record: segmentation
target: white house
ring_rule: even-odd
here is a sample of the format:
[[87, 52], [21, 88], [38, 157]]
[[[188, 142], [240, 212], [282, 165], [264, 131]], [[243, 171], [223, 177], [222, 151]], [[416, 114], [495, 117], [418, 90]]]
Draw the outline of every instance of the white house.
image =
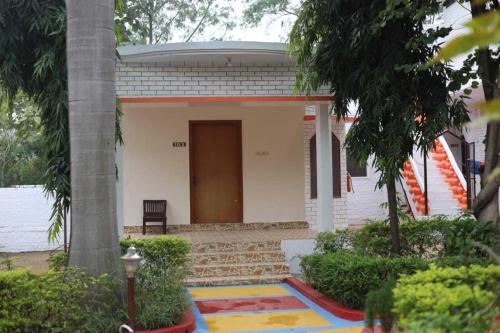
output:
[[[138, 232], [142, 223], [142, 200], [167, 199], [168, 224], [188, 230], [190, 225], [213, 223], [307, 223], [314, 230], [329, 230], [363, 222], [367, 219], [383, 219], [388, 215], [382, 204], [387, 201], [385, 188], [377, 189], [378, 173], [369, 165], [360, 168], [347, 159], [342, 142], [354, 118], [338, 119], [329, 117], [328, 111], [332, 96], [327, 89], [321, 89], [308, 97], [294, 93], [295, 70], [293, 61], [287, 54], [285, 44], [254, 42], [201, 42], [119, 47], [121, 58], [116, 69], [117, 93], [124, 115], [122, 123], [125, 145], [119, 149], [117, 156], [119, 174], [118, 191], [119, 224], [128, 232]], [[478, 190], [479, 179], [467, 178], [466, 159], [484, 160], [484, 128], [470, 127], [462, 133], [455, 131], [444, 134], [438, 141], [438, 151], [430, 153], [425, 160], [417, 151], [407, 164], [399, 188], [400, 196], [416, 217], [435, 214], [458, 214]], [[461, 6], [453, 2], [437, 22], [452, 25], [458, 30], [469, 15]], [[427, 213], [424, 205], [425, 179], [424, 163], [427, 163]], [[473, 100], [482, 100], [482, 92], [476, 89]], [[473, 119], [479, 113], [471, 106]]]
[[[213, 223], [309, 222], [313, 229], [322, 230], [347, 227], [347, 190], [345, 153], [342, 148], [345, 132], [345, 120], [332, 120], [328, 113], [331, 97], [326, 89], [308, 97], [293, 94], [295, 71], [284, 44], [251, 42], [206, 42], [201, 43], [176, 43], [154, 46], [128, 46], [119, 49], [121, 60], [117, 66], [117, 94], [124, 114], [122, 125], [125, 143], [118, 155], [119, 173], [119, 209], [122, 213], [121, 219], [126, 231], [136, 231], [142, 222], [142, 201], [148, 199], [164, 199], [168, 201], [167, 212], [169, 225], [183, 225]], [[322, 151], [318, 156], [319, 172], [311, 171], [311, 156], [314, 162], [316, 150]], [[318, 177], [319, 188], [311, 184], [312, 177]], [[323, 161], [320, 156], [334, 156]]]

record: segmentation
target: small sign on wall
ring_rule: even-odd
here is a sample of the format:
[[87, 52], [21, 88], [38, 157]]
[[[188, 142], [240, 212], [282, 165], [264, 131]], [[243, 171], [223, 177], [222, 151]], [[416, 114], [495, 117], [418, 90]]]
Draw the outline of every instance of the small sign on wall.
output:
[[184, 141], [180, 141], [176, 142], [173, 142], [173, 147], [179, 148], [182, 147], [186, 147], [186, 142]]

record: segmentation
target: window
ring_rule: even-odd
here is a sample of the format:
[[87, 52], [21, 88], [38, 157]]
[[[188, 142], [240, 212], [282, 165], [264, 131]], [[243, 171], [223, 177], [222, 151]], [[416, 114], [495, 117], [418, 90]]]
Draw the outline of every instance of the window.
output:
[[[336, 136], [332, 132], [332, 168], [333, 190], [333, 198], [341, 198], [341, 181], [340, 158], [340, 142]], [[317, 198], [317, 180], [316, 157], [316, 134], [309, 140], [310, 154], [310, 172], [311, 194], [311, 198], [313, 199]]]
[[347, 154], [347, 158], [346, 165], [348, 173], [353, 177], [366, 177], [367, 175], [367, 168], [366, 164], [359, 166], [356, 162], [356, 161], [350, 158], [348, 152]]

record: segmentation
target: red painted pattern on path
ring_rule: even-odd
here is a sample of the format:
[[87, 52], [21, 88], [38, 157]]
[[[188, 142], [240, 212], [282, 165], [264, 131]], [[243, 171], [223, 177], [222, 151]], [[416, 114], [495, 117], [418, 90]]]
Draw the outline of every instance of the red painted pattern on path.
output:
[[280, 310], [303, 309], [309, 308], [302, 302], [294, 296], [286, 296], [284, 297], [263, 297], [249, 298], [231, 299], [217, 300], [195, 301], [196, 305], [202, 314], [233, 312], [258, 311]]

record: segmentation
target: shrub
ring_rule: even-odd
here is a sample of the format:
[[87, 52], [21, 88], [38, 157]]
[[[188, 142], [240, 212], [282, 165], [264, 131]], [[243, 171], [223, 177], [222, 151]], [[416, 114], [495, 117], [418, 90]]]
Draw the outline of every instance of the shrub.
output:
[[366, 298], [369, 291], [379, 289], [384, 282], [391, 279], [396, 280], [400, 274], [410, 274], [420, 269], [424, 269], [428, 266], [422, 259], [413, 257], [374, 257], [342, 251], [325, 254], [313, 254], [302, 258], [301, 265], [306, 281], [318, 290], [324, 293], [344, 305], [353, 308], [360, 309], [364, 307]]
[[58, 252], [54, 252], [48, 257], [49, 269], [50, 269], [54, 271], [60, 271], [64, 269], [67, 265], [68, 261], [68, 254], [62, 251], [56, 251]]
[[124, 309], [124, 304], [119, 303], [116, 294], [116, 281], [107, 275], [92, 277], [74, 268], [70, 268], [63, 272], [49, 272], [37, 275], [25, 270], [15, 270], [7, 272], [0, 272], [0, 332], [87, 332], [94, 333], [114, 332], [119, 325], [126, 321]]
[[488, 257], [488, 254], [476, 245], [479, 244], [492, 248], [494, 252], [498, 252], [500, 249], [500, 230], [498, 224], [494, 222], [480, 223], [470, 216], [465, 216], [454, 220], [448, 226], [446, 230], [446, 238], [443, 244], [442, 250], [440, 253], [441, 256], [460, 256], [482, 258]]
[[179, 237], [175, 237], [159, 236], [161, 237], [150, 238], [148, 239], [134, 240], [130, 238], [120, 240], [121, 251], [124, 255], [130, 246], [134, 245], [137, 249], [144, 257], [147, 262], [156, 264], [161, 267], [176, 266], [184, 266], [187, 262], [189, 253], [191, 249], [190, 243], [184, 239]]
[[356, 235], [354, 231], [348, 230], [338, 230], [334, 232], [320, 232], [317, 237], [315, 251], [322, 253], [333, 252], [341, 250], [346, 250], [353, 249], [355, 239]]
[[376, 318], [380, 318], [380, 325], [383, 333], [390, 333], [393, 327], [395, 320], [394, 314], [392, 309], [394, 300], [392, 291], [395, 286], [395, 282], [392, 280], [383, 283], [380, 289], [369, 292], [366, 299], [365, 314], [365, 325], [373, 330]]
[[500, 278], [500, 266], [492, 265], [485, 267], [474, 265], [469, 267], [453, 268], [440, 268], [432, 264], [430, 270], [419, 272], [410, 276], [404, 276], [400, 278], [394, 291], [394, 311], [398, 318], [400, 326], [411, 332], [485, 332], [495, 323], [494, 319], [499, 309], [499, 305], [497, 296]]
[[134, 245], [143, 256], [145, 260], [137, 272], [136, 294], [137, 324], [139, 329], [153, 329], [172, 326], [180, 321], [188, 304], [185, 293], [183, 283], [186, 273], [186, 266], [191, 246], [184, 238], [162, 236], [154, 238], [138, 240], [126, 239], [120, 241], [122, 253], [125, 253], [130, 246]]
[[[440, 258], [450, 256], [468, 258], [464, 263], [473, 262], [489, 262], [487, 253], [475, 245], [479, 243], [490, 247], [498, 253], [500, 241], [500, 234], [498, 226], [494, 223], [478, 223], [471, 215], [465, 215], [456, 219], [449, 219], [443, 216], [438, 216], [425, 220], [410, 220], [400, 225], [401, 254], [426, 258]], [[319, 234], [316, 248], [317, 252], [334, 252], [340, 250], [350, 250], [371, 256], [391, 256], [391, 241], [389, 224], [384, 221], [371, 221], [357, 231], [350, 231], [346, 230], [333, 232], [324, 232]], [[446, 258], [442, 262], [446, 262]]]
[[178, 323], [182, 318], [184, 312], [188, 305], [184, 288], [183, 281], [185, 275], [183, 270], [179, 267], [160, 268], [155, 265], [151, 265], [147, 263], [138, 270], [136, 290], [137, 326], [142, 329], [152, 329], [172, 326]]

